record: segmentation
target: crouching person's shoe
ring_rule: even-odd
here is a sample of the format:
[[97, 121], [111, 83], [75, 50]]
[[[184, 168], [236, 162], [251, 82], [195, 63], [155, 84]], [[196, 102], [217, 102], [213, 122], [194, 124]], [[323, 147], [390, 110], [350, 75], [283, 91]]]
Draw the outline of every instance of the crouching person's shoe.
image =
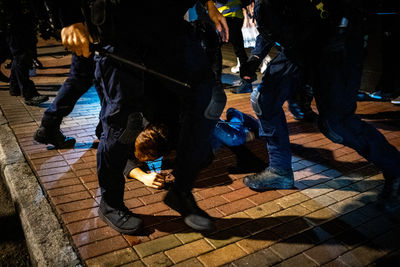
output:
[[210, 231], [215, 228], [211, 217], [204, 211], [198, 207], [191, 192], [183, 192], [173, 186], [172, 186], [164, 199], [164, 203], [173, 209], [181, 214], [184, 218], [184, 222], [190, 227], [198, 231]]
[[391, 177], [385, 177], [385, 183], [382, 191], [379, 195], [378, 197], [378, 201], [381, 207], [386, 211], [391, 212], [398, 208], [400, 208], [400, 177], [393, 178]]
[[121, 207], [120, 209], [116, 209], [110, 206], [102, 199], [99, 208], [98, 213], [100, 218], [109, 226], [120, 233], [125, 234], [132, 234], [136, 232], [142, 228], [143, 224], [143, 220], [133, 213], [129, 211], [129, 209], [125, 206]]
[[261, 190], [282, 189], [290, 189], [294, 187], [294, 178], [292, 170], [279, 170], [275, 168], [269, 167], [267, 169], [259, 173], [247, 176], [243, 179], [243, 183], [248, 187], [254, 190]]
[[50, 144], [54, 146], [56, 148], [71, 148], [75, 146], [76, 141], [73, 137], [65, 137], [59, 129], [51, 130], [42, 126], [35, 132], [34, 136], [34, 140], [40, 143], [45, 144]]

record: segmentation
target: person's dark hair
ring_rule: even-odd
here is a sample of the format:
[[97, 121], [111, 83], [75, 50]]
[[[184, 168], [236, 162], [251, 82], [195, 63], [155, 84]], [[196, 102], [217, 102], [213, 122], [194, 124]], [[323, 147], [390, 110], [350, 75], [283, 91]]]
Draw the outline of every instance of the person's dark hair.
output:
[[143, 161], [154, 160], [160, 157], [165, 155], [168, 151], [168, 140], [167, 142], [168, 131], [164, 124], [160, 124], [156, 125], [150, 124], [139, 134], [135, 141], [135, 156], [138, 160]]

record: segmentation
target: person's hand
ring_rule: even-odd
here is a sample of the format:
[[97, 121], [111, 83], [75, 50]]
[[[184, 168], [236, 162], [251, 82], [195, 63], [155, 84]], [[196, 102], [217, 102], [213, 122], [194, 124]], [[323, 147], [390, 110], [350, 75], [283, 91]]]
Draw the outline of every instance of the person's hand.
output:
[[62, 43], [66, 48], [68, 50], [74, 53], [79, 56], [89, 57], [91, 53], [89, 49], [89, 43], [94, 41], [90, 35], [86, 26], [81, 22], [62, 28], [61, 35]]
[[213, 1], [207, 1], [206, 5], [210, 19], [214, 22], [217, 30], [220, 34], [221, 38], [223, 42], [228, 42], [229, 38], [229, 29], [225, 18], [218, 10], [215, 6]]
[[150, 172], [152, 173], [145, 173], [139, 177], [135, 178], [140, 181], [147, 186], [157, 189], [161, 189], [165, 184], [165, 178], [164, 176], [160, 174], [155, 172]]

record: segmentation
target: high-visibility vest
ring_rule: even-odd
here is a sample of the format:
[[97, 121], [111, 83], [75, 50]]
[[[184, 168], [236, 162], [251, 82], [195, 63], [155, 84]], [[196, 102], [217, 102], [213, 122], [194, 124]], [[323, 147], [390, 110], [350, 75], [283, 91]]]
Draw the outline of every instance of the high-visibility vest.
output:
[[243, 19], [244, 18], [242, 8], [242, 4], [241, 0], [228, 0], [226, 4], [222, 4], [217, 1], [216, 0], [215, 5], [221, 14], [225, 17], [234, 17]]

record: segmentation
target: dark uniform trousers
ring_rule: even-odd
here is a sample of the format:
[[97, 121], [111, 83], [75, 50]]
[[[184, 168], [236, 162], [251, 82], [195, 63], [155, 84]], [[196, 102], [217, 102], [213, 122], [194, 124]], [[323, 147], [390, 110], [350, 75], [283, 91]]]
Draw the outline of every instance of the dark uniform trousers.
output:
[[34, 84], [29, 78], [29, 69], [31, 66], [33, 53], [31, 44], [36, 32], [32, 26], [32, 22], [29, 16], [21, 13], [23, 12], [18, 10], [15, 13], [21, 14], [13, 17], [10, 27], [7, 33], [7, 42], [13, 59], [11, 68], [10, 83], [10, 88], [15, 91], [15, 93], [21, 92], [23, 97], [26, 99], [32, 98], [38, 94]]
[[41, 124], [48, 129], [58, 130], [63, 118], [71, 113], [76, 103], [82, 95], [88, 91], [93, 84], [94, 72], [94, 60], [92, 55], [88, 58], [80, 57], [75, 54], [72, 54], [70, 72], [68, 77], [61, 87], [56, 97], [52, 103], [44, 113]]
[[[355, 149], [362, 156], [382, 170], [386, 178], [400, 177], [400, 152], [388, 142], [382, 134], [374, 127], [363, 121], [355, 114], [356, 108], [356, 97], [360, 84], [362, 70], [363, 48], [363, 37], [360, 31], [349, 28], [346, 35], [340, 36], [332, 31], [330, 41], [325, 44], [320, 53], [314, 55], [310, 54], [311, 58], [315, 55], [313, 68], [316, 75], [316, 80], [313, 86], [319, 114], [319, 126], [323, 134], [335, 143], [339, 143]], [[300, 68], [285, 57], [284, 53], [280, 53], [269, 65], [260, 85], [252, 94], [251, 99], [255, 112], [259, 116], [262, 128], [259, 135], [267, 137], [268, 148], [271, 166], [281, 168], [291, 168], [291, 154], [285, 115], [282, 108], [282, 104], [298, 86], [300, 79]]]
[[[154, 101], [159, 101], [158, 97], [168, 95], [161, 101], [166, 101], [179, 99], [181, 111], [180, 118], [181, 125], [178, 139], [176, 164], [173, 173], [175, 177], [175, 186], [183, 191], [190, 191], [198, 172], [210, 158], [212, 152], [210, 142], [211, 134], [220, 115], [204, 117], [205, 111], [211, 100], [212, 89], [215, 84], [212, 72], [208, 65], [205, 53], [196, 37], [188, 27], [186, 30], [177, 35], [176, 34], [162, 40], [162, 46], [159, 42], [140, 45], [140, 41], [132, 41], [131, 45], [123, 47], [107, 46], [104, 49], [132, 60], [145, 64], [145, 66], [189, 83], [191, 88], [183, 87], [136, 70], [120, 64], [103, 55], [95, 57], [96, 64], [95, 77], [99, 81], [104, 97], [100, 114], [103, 127], [103, 132], [97, 152], [97, 165], [99, 182], [104, 200], [110, 205], [117, 208], [123, 206], [124, 183], [123, 172], [131, 146], [120, 141], [121, 134], [125, 131], [129, 114], [136, 111], [141, 111]], [[164, 93], [158, 95], [157, 91]], [[168, 114], [168, 108], [164, 111]]]
[[240, 64], [242, 65], [247, 61], [248, 57], [245, 49], [244, 46], [243, 34], [242, 33], [243, 19], [233, 17], [226, 17], [226, 19], [229, 29], [229, 40], [232, 44], [234, 51], [235, 54], [239, 59]]

